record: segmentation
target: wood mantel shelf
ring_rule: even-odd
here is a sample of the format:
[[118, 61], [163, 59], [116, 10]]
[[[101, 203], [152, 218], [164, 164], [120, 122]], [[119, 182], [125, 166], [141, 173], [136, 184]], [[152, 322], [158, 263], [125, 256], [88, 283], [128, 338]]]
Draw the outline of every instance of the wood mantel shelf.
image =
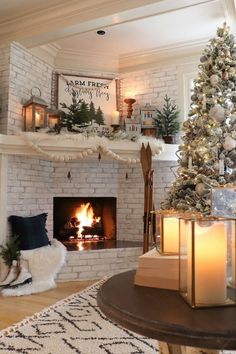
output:
[[[70, 154], [71, 155], [81, 153], [95, 147], [93, 138], [86, 139], [86, 138], [80, 141], [76, 141], [76, 135], [71, 136], [62, 134], [54, 136], [38, 133], [31, 133], [34, 135], [33, 144], [29, 144], [26, 138], [28, 135], [8, 135], [0, 134], [0, 154], [11, 155], [42, 156], [44, 152], [50, 155]], [[106, 139], [105, 146], [107, 149], [124, 158], [139, 159], [141, 146], [139, 142], [135, 142], [124, 140], [110, 140]], [[154, 160], [167, 161], [176, 161], [177, 159], [176, 153], [178, 145], [173, 144], [169, 145], [163, 143], [163, 151], [158, 155], [154, 155]], [[112, 156], [108, 154], [108, 158], [112, 158]], [[38, 148], [35, 148], [36, 144]]]

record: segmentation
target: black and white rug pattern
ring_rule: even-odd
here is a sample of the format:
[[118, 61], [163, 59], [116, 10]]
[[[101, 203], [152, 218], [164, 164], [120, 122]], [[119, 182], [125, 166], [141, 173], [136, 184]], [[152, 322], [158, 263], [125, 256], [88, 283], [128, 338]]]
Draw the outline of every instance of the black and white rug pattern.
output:
[[67, 298], [58, 302], [54, 305], [23, 321], [5, 330], [0, 331], [0, 353], [7, 354], [11, 353], [28, 354], [34, 353], [55, 354], [142, 354], [140, 353], [152, 354], [157, 353], [157, 341], [140, 336], [113, 323], [102, 314], [97, 305], [96, 298], [97, 290], [101, 283], [99, 282], [79, 293], [74, 294]]

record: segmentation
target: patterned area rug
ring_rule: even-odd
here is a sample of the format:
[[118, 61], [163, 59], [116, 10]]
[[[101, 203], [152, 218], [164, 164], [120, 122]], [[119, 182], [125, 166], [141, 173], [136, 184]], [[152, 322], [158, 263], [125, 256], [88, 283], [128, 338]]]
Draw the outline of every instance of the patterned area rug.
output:
[[72, 354], [76, 353], [83, 354], [142, 354], [140, 353], [152, 354], [157, 353], [157, 341], [140, 336], [113, 323], [102, 314], [97, 305], [96, 298], [97, 290], [101, 283], [100, 281], [90, 287], [65, 299], [29, 318], [5, 330], [0, 331], [0, 352], [5, 354], [12, 353], [29, 354], [33, 353], [56, 354]]

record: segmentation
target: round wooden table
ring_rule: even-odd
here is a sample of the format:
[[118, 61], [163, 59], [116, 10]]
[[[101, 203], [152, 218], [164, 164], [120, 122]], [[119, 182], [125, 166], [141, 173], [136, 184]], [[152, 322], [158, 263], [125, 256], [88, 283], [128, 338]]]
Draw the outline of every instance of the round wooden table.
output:
[[[210, 348], [218, 350], [203, 350], [208, 353], [216, 352], [220, 349], [236, 350], [236, 307], [226, 307], [193, 309], [185, 302], [177, 291], [144, 287], [134, 285], [134, 279], [135, 271], [130, 271], [113, 276], [108, 280], [99, 288], [97, 299], [99, 307], [108, 318], [128, 329], [151, 338], [157, 339], [162, 342], [166, 342], [169, 349], [167, 352], [172, 353], [181, 353], [183, 346], [187, 346], [201, 348]], [[198, 350], [192, 348], [192, 352]]]

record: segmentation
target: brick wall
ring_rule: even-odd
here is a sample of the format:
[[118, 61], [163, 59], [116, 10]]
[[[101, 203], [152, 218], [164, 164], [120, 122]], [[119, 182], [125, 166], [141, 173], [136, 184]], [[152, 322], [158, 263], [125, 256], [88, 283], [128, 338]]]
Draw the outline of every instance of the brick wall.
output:
[[133, 114], [135, 115], [139, 113], [139, 108], [147, 103], [156, 106], [157, 108], [161, 108], [163, 104], [163, 99], [166, 94], [170, 97], [177, 102], [178, 95], [177, 88], [177, 76], [178, 72], [176, 66], [169, 66], [167, 67], [161, 67], [153, 69], [145, 70], [141, 70], [129, 73], [121, 74], [120, 76], [120, 80], [121, 98], [120, 102], [122, 111], [124, 117], [126, 114], [126, 104], [124, 103], [124, 99], [127, 92], [131, 92], [135, 94], [136, 103], [133, 106], [134, 110]]
[[68, 281], [90, 279], [98, 279], [105, 276], [111, 276], [117, 273], [136, 268], [137, 266], [138, 256], [142, 255], [142, 247], [135, 247], [133, 248], [128, 248], [110, 249], [94, 251], [82, 251], [78, 252], [74, 251], [67, 253], [66, 263], [65, 264], [60, 271], [57, 277], [57, 280], [62, 281]]
[[[77, 162], [51, 162], [32, 157], [20, 156], [8, 156], [8, 185], [7, 214], [25, 215], [35, 215], [42, 212], [48, 212], [47, 228], [51, 239], [53, 230], [53, 196], [111, 196], [117, 198], [117, 238], [121, 240], [142, 240], [143, 232], [143, 200], [144, 186], [141, 165], [135, 165], [130, 166], [111, 161], [85, 160]], [[41, 89], [43, 99], [49, 104], [56, 97], [51, 97], [53, 68], [35, 57], [20, 45], [14, 43], [8, 47], [0, 49], [0, 77], [2, 81], [0, 89], [0, 95], [2, 102], [2, 110], [0, 124], [0, 133], [14, 134], [23, 129], [22, 104], [30, 98], [32, 88], [37, 87]], [[69, 280], [98, 278], [104, 275], [111, 275], [119, 271], [134, 268], [136, 264], [138, 255], [142, 252], [140, 248], [90, 252], [68, 252], [66, 263], [58, 276], [59, 280]], [[126, 108], [123, 104], [123, 99], [126, 92], [134, 89], [136, 96], [136, 114], [140, 106], [149, 103], [158, 107], [163, 104], [163, 98], [167, 92], [172, 99], [177, 99], [177, 72], [176, 67], [160, 68], [121, 75], [121, 107], [125, 112]], [[170, 168], [177, 163], [157, 161], [153, 163], [154, 171], [154, 199], [156, 209], [165, 196], [166, 188], [175, 178]], [[70, 170], [72, 179], [68, 180], [67, 175]]]
[[9, 94], [8, 96], [9, 88], [9, 76], [10, 72], [9, 72], [10, 50], [10, 46], [3, 46], [5, 47], [0, 47], [0, 98], [0, 133], [7, 133], [8, 117], [8, 112]]
[[13, 134], [23, 130], [22, 105], [31, 97], [31, 89], [34, 87], [38, 87], [41, 91], [41, 96], [48, 104], [50, 107], [51, 97], [51, 85], [53, 68], [27, 51], [24, 47], [16, 43], [12, 43], [9, 47], [5, 48], [2, 53], [0, 49], [0, 60], [4, 61], [6, 68], [3, 73], [4, 79], [8, 81], [8, 85], [5, 86], [6, 91], [2, 98], [2, 104], [5, 108], [7, 104], [7, 110], [4, 110], [2, 123], [0, 127], [2, 133]]
[[[10, 156], [9, 159], [8, 182], [8, 202], [7, 209], [8, 215], [13, 214], [25, 216], [28, 215], [34, 215], [43, 212], [48, 212], [47, 228], [51, 238], [53, 231], [53, 197], [58, 196], [86, 196], [91, 197], [95, 196], [99, 197], [106, 196], [117, 198], [117, 237], [121, 240], [142, 240], [143, 226], [142, 218], [143, 216], [143, 198], [144, 188], [142, 172], [140, 165], [130, 166], [125, 166], [116, 162], [89, 161], [71, 162], [52, 162], [30, 157]], [[169, 162], [156, 162], [152, 165], [155, 170], [154, 177], [154, 194], [155, 208], [159, 207], [160, 201], [164, 199], [166, 187], [174, 180], [174, 176], [170, 169], [173, 164]], [[71, 179], [66, 178], [69, 170], [71, 174]], [[128, 179], [125, 178], [128, 173]]]

